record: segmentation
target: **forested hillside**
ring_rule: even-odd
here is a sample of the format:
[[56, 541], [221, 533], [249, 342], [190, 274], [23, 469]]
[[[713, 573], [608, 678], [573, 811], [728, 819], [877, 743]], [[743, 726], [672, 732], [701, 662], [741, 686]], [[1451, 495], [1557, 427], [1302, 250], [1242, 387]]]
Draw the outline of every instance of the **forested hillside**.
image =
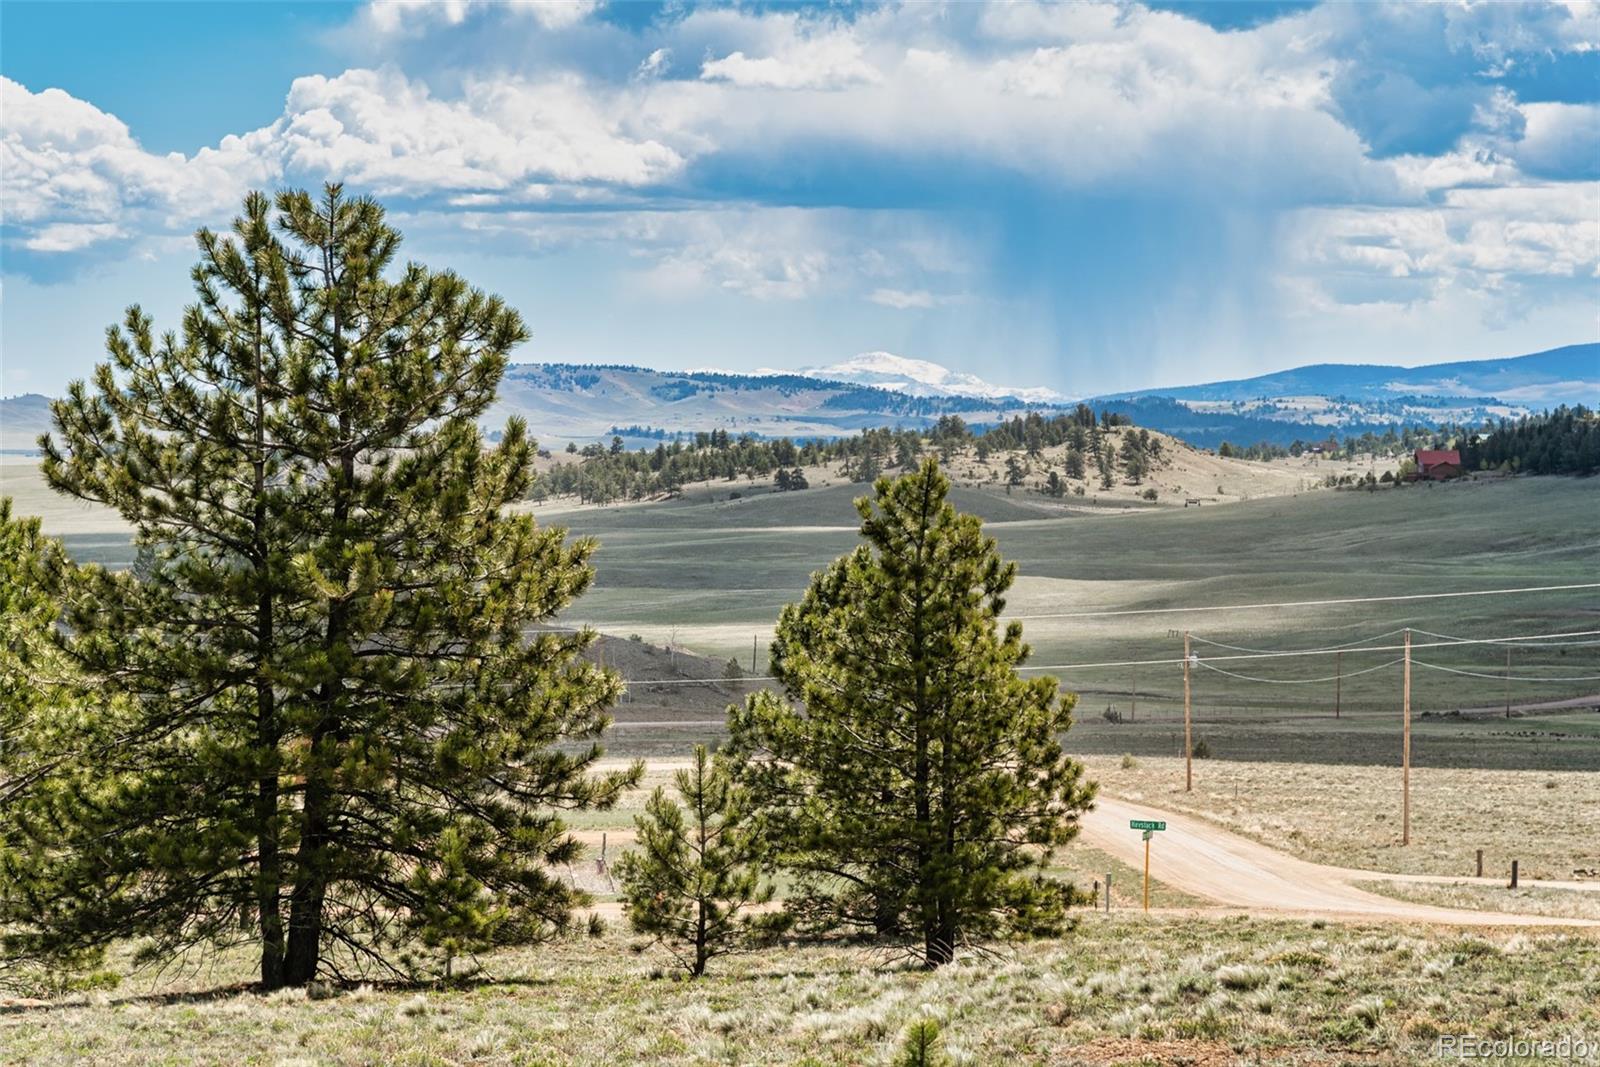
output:
[[1461, 434], [1458, 443], [1466, 470], [1496, 469], [1535, 474], [1570, 474], [1589, 475], [1600, 471], [1600, 419], [1594, 411], [1580, 405], [1572, 408], [1563, 406], [1552, 411], [1515, 420], [1504, 420], [1486, 432]]
[[627, 449], [620, 433], [608, 445], [568, 446], [567, 459], [556, 462], [534, 483], [533, 499], [577, 495], [583, 502], [604, 503], [674, 494], [690, 482], [773, 478], [777, 489], [794, 490], [808, 487], [805, 469], [837, 463], [845, 480], [867, 484], [886, 471], [914, 469], [923, 456], [934, 453], [947, 460], [969, 451], [982, 464], [995, 455], [1018, 453], [1024, 458], [1006, 457], [1006, 484], [1020, 487], [1034, 470], [1023, 459], [1040, 460], [1044, 450], [1066, 446], [1061, 470], [1046, 471], [1044, 486], [1055, 495], [1067, 493], [1067, 478], [1085, 479], [1089, 474], [1107, 489], [1119, 478], [1135, 484], [1162, 458], [1162, 439], [1146, 430], [1120, 435], [1113, 446], [1108, 432], [1131, 425], [1124, 415], [1079, 404], [1074, 410], [1048, 417], [1034, 411], [976, 431], [957, 415], [943, 415], [926, 432], [902, 428], [870, 428], [850, 437], [765, 440], [750, 434], [733, 436], [722, 430], [659, 441], [654, 448]]

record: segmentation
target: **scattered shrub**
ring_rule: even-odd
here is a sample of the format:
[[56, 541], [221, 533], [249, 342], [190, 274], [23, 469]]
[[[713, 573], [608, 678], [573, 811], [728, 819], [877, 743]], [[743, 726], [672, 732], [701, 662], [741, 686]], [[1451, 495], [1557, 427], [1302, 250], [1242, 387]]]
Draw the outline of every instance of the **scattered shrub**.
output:
[[1325, 956], [1314, 951], [1299, 949], [1292, 949], [1277, 954], [1270, 958], [1269, 963], [1292, 967], [1320, 970], [1330, 966], [1331, 961]]
[[1345, 1016], [1325, 1023], [1320, 1030], [1324, 1040], [1339, 1044], [1353, 1044], [1363, 1041], [1367, 1036], [1368, 1029], [1356, 1018]]
[[1122, 769], [1129, 770], [1135, 769], [1139, 766], [1139, 762], [1132, 754], [1126, 753], [1121, 757], [1121, 765]]
[[1270, 972], [1264, 967], [1247, 964], [1235, 964], [1221, 967], [1215, 973], [1216, 980], [1224, 988], [1243, 991], [1254, 990], [1266, 984], [1271, 978]]
[[1450, 946], [1454, 964], [1461, 965], [1475, 959], [1498, 954], [1498, 949], [1491, 943], [1479, 938], [1469, 937], [1458, 940]]
[[1380, 997], [1370, 996], [1358, 1000], [1350, 1005], [1347, 1009], [1347, 1015], [1359, 1022], [1369, 1029], [1375, 1027], [1381, 1020], [1387, 1008], [1386, 1002]]

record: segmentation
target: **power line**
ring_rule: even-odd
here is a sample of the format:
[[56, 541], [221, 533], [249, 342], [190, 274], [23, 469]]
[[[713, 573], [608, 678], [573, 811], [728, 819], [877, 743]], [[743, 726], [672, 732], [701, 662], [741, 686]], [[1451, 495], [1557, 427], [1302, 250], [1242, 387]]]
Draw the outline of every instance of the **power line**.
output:
[[[1463, 642], [1470, 639], [1428, 631], [1418, 628], [1412, 628], [1412, 632], [1449, 641]], [[1562, 646], [1570, 647], [1575, 646], [1582, 646], [1586, 647], [1600, 645], [1600, 642], [1557, 642], [1551, 647]]]
[[1428, 668], [1433, 670], [1471, 677], [1507, 682], [1558, 683], [1595, 681], [1600, 680], [1600, 675], [1590, 676], [1546, 677], [1513, 676], [1500, 673], [1482, 673], [1454, 668], [1413, 660], [1414, 665]]
[[1008, 615], [1008, 619], [1023, 621], [1031, 620], [1194, 613], [1330, 606], [1356, 604], [1507, 595], [1537, 592], [1547, 592], [1589, 589], [1600, 589], [1600, 583], [1579, 583], [1573, 584], [1455, 592], [1344, 598], [1252, 604], [1179, 607], [1040, 614]]
[[1346, 679], [1389, 668], [1403, 662], [1401, 659], [1395, 659], [1380, 665], [1342, 674], [1311, 679], [1269, 679], [1240, 674], [1212, 666], [1203, 660], [1198, 665], [1214, 672], [1245, 681], [1273, 684], [1309, 684], [1330, 682], [1339, 679]]
[[1266, 653], [1282, 651], [1297, 651], [1301, 652], [1346, 650], [1353, 646], [1403, 633], [1405, 628], [1398, 628], [1387, 632], [1333, 645], [1319, 646], [1313, 649], [1283, 650], [1262, 649], [1233, 645], [1208, 639], [1197, 635], [1190, 635], [1194, 641], [1234, 651], [1250, 653]]
[[[1321, 649], [1243, 654], [1208, 657], [1211, 663], [1280, 658], [1404, 651], [1405, 645], [1363, 647], [1351, 649]], [[1487, 639], [1477, 639], [1443, 642], [1412, 643], [1411, 649], [1451, 647], [1478, 644], [1497, 644], [1565, 637], [1587, 637], [1600, 635], [1600, 630], [1526, 635]], [[1119, 667], [1181, 665], [1182, 658], [1167, 658], [1153, 660], [1121, 661], [1081, 664], [1066, 664], [1020, 667], [1019, 670], [1078, 670]]]
[[[1202, 666], [1217, 663], [1344, 654], [1356, 654], [1403, 651], [1406, 645], [1392, 645], [1340, 649], [1336, 648], [1240, 654], [1210, 657], [1198, 661]], [[1554, 638], [1600, 636], [1600, 630], [1589, 630], [1435, 642], [1413, 642], [1410, 646], [1412, 650], [1432, 648], [1452, 648], [1470, 645], [1519, 643], [1529, 641], [1548, 641]], [[1070, 664], [1026, 665], [1016, 668], [1020, 671], [1068, 671], [1143, 666], [1165, 666], [1182, 665], [1183, 658], [1149, 659]], [[733, 679], [719, 678], [624, 681], [628, 685], [649, 686], [709, 684], [739, 684], [745, 682], [777, 680], [773, 675]], [[1366, 672], [1345, 672], [1344, 677]], [[1500, 679], [1504, 676], [1496, 674], [1485, 677]]]

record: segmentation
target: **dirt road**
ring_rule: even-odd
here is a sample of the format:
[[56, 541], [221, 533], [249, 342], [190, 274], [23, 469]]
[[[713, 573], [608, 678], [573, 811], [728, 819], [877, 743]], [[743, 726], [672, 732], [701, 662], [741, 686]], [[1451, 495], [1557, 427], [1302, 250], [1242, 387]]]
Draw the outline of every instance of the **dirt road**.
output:
[[1443, 908], [1388, 898], [1358, 889], [1351, 882], [1388, 879], [1383, 873], [1326, 866], [1300, 860], [1196, 818], [1102, 795], [1082, 824], [1082, 840], [1136, 868], [1143, 868], [1144, 846], [1140, 833], [1129, 828], [1130, 819], [1165, 820], [1168, 829], [1153, 836], [1151, 858], [1151, 877], [1176, 888], [1252, 914], [1303, 915], [1342, 919], [1404, 920], [1468, 925], [1577, 926], [1600, 927], [1599, 921]]

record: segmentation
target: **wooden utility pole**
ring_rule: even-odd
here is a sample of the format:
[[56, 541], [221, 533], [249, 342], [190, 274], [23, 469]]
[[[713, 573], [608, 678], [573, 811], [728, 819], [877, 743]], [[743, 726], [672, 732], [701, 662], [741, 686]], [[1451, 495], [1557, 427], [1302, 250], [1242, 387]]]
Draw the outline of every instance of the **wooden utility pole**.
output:
[[[1184, 631], [1184, 659], [1183, 666], [1184, 688], [1184, 739], [1186, 770], [1186, 792], [1192, 791], [1192, 748], [1191, 715], [1190, 656], [1190, 633]], [[1148, 853], [1148, 839], [1146, 843]]]
[[1403, 745], [1402, 749], [1403, 787], [1402, 845], [1409, 845], [1410, 837], [1410, 804], [1409, 781], [1411, 758], [1411, 726], [1410, 703], [1411, 679], [1411, 632], [1407, 627], [1404, 637], [1403, 723]]
[[1505, 716], [1508, 720], [1511, 716], [1511, 682], [1510, 678], [1511, 660], [1511, 647], [1506, 648], [1506, 663], [1504, 689], [1505, 689]]
[[1133, 672], [1131, 698], [1129, 718], [1130, 722], [1134, 721], [1137, 707], [1137, 670], [1135, 666]]
[[757, 659], [758, 635], [752, 634], [752, 655], [750, 672], [753, 677], [757, 672]]
[[1337, 720], [1340, 716], [1341, 712], [1342, 694], [1342, 651], [1336, 654], [1336, 685], [1335, 716]]

